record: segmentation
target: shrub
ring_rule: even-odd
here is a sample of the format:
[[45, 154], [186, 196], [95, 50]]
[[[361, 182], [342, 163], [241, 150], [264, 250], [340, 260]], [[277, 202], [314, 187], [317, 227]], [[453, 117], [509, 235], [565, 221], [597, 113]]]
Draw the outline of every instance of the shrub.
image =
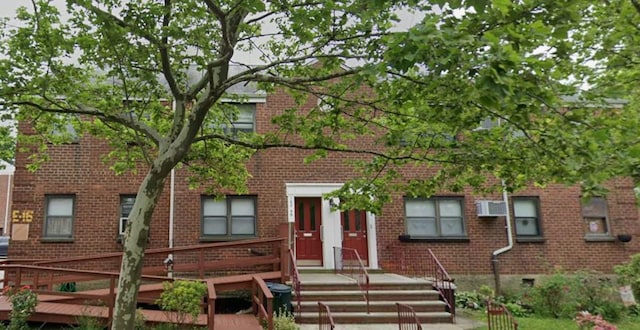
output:
[[192, 324], [199, 314], [201, 309], [201, 303], [207, 291], [207, 287], [204, 283], [197, 281], [178, 280], [173, 282], [163, 282], [163, 291], [156, 303], [165, 311], [170, 311], [176, 313], [168, 314], [168, 318], [173, 322], [179, 324], [187, 324], [187, 316], [191, 316], [191, 322]]
[[38, 303], [37, 294], [32, 291], [29, 286], [24, 286], [20, 288], [5, 287], [2, 292], [7, 296], [12, 305], [12, 309], [9, 315], [11, 320], [7, 330], [17, 330], [28, 329], [27, 320], [34, 311]]
[[507, 309], [514, 317], [526, 317], [530, 314], [528, 310], [519, 304], [514, 302], [508, 302], [504, 304]]
[[604, 318], [611, 321], [618, 321], [622, 315], [624, 308], [620, 300], [617, 289], [614, 287], [612, 282], [601, 274], [593, 271], [580, 271], [575, 273], [575, 277], [577, 285], [574, 286], [576, 293], [575, 299], [578, 304], [577, 311], [586, 311], [595, 314], [599, 314]]
[[539, 285], [536, 286], [531, 290], [529, 295], [530, 303], [535, 313], [544, 316], [551, 316], [557, 318], [563, 317], [570, 318], [574, 316], [578, 306], [575, 298], [574, 281], [571, 277], [559, 272], [554, 274]]
[[274, 326], [274, 330], [299, 330], [300, 328], [295, 322], [294, 316], [286, 311], [274, 312], [274, 316], [273, 320]]
[[636, 254], [632, 256], [630, 261], [614, 267], [614, 271], [618, 278], [619, 284], [626, 285], [631, 285], [634, 296], [635, 296], [637, 300], [640, 296], [640, 254]]
[[462, 291], [455, 294], [455, 300], [456, 306], [463, 308], [475, 309], [479, 309], [485, 306], [485, 301], [480, 294], [475, 291]]

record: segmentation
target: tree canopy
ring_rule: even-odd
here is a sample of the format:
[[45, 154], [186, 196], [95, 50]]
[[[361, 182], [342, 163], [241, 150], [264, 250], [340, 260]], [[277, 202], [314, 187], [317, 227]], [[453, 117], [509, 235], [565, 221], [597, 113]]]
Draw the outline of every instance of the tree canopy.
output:
[[[600, 193], [600, 184], [619, 175], [639, 176], [640, 149], [637, 140], [638, 114], [636, 86], [639, 8], [637, 1], [522, 0], [429, 1], [351, 0], [318, 1], [206, 0], [161, 1], [67, 0], [65, 6], [47, 0], [32, 0], [33, 5], [16, 12], [17, 25], [3, 26], [0, 47], [0, 107], [33, 127], [35, 134], [19, 135], [20, 147], [37, 146], [29, 165], [33, 169], [46, 158], [46, 148], [87, 133], [107, 139], [113, 150], [104, 158], [117, 174], [143, 166], [147, 172], [130, 216], [117, 301], [114, 329], [129, 328], [135, 305], [144, 248], [152, 214], [169, 172], [182, 162], [192, 172], [193, 182], [205, 185], [212, 193], [226, 190], [245, 191], [248, 174], [244, 164], [258, 150], [273, 148], [300, 148], [314, 150], [309, 162], [333, 152], [367, 154], [367, 161], [353, 162], [360, 174], [334, 194], [350, 196], [342, 206], [379, 210], [393, 192], [426, 197], [442, 189], [458, 191], [470, 186], [481, 192], [506, 184], [509, 190], [551, 182], [580, 183], [587, 193]], [[234, 90], [239, 86], [251, 86], [266, 93], [284, 88], [299, 104], [272, 119], [278, 129], [262, 134], [228, 134], [225, 130], [239, 115], [239, 109], [222, 100], [240, 103], [248, 99]], [[405, 177], [403, 167], [434, 167], [433, 177]], [[353, 148], [351, 142], [363, 136], [376, 137], [370, 148]], [[401, 13], [414, 13], [415, 24], [399, 28]], [[310, 95], [322, 100], [310, 111], [299, 111]]]

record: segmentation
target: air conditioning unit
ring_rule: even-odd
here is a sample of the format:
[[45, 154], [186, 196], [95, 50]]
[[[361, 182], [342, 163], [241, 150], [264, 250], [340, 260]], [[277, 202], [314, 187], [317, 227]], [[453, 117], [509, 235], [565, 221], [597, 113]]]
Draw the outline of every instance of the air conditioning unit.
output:
[[121, 217], [119, 223], [119, 235], [124, 235], [124, 234], [126, 227], [128, 219], [128, 217]]
[[481, 201], [476, 201], [476, 205], [477, 213], [478, 217], [491, 217], [506, 216], [507, 210], [506, 205], [504, 201], [495, 201], [483, 200]]

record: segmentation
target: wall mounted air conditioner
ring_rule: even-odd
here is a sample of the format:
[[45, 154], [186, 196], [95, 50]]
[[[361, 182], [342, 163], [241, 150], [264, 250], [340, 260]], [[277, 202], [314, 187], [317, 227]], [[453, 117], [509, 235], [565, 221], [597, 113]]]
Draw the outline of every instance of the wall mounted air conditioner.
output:
[[495, 201], [483, 200], [481, 201], [476, 201], [476, 205], [477, 213], [478, 217], [491, 217], [506, 216], [507, 210], [506, 205], [504, 201]]

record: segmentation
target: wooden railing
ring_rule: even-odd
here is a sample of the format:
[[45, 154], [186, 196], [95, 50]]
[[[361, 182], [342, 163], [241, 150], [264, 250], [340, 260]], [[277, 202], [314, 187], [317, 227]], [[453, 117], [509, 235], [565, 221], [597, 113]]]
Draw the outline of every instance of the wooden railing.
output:
[[433, 279], [433, 285], [446, 305], [451, 317], [452, 323], [455, 319], [455, 299], [454, 294], [455, 286], [452, 279], [434, 254], [431, 249], [428, 249], [427, 272], [426, 277]]
[[258, 315], [258, 318], [261, 322], [266, 321], [267, 327], [268, 330], [274, 330], [273, 317], [273, 296], [266, 284], [261, 278], [257, 277], [253, 277], [252, 290], [252, 306], [254, 315]]
[[295, 294], [296, 304], [296, 308], [295, 308], [297, 316], [300, 317], [301, 315], [301, 284], [300, 275], [296, 263], [295, 258], [291, 249], [289, 249], [289, 269], [292, 286]]
[[335, 324], [330, 310], [328, 306], [321, 302], [318, 302], [319, 319], [319, 330], [334, 330], [335, 328]]
[[488, 330], [518, 330], [518, 324], [514, 317], [511, 314], [504, 304], [499, 303], [488, 300], [486, 306], [487, 304], [487, 314]]
[[410, 306], [405, 304], [397, 303], [396, 304], [398, 316], [398, 320], [399, 330], [422, 330], [422, 327], [416, 314], [414, 309]]
[[217, 297], [213, 281], [210, 279], [206, 281], [207, 287], [207, 321], [209, 329], [215, 329], [215, 301]]
[[[276, 271], [284, 271], [282, 255], [281, 250], [284, 246], [285, 238], [269, 238], [205, 244], [171, 248], [151, 249], [145, 251], [143, 270], [143, 275], [167, 275], [167, 267], [163, 262], [169, 254], [173, 256], [172, 269], [174, 273], [182, 273], [197, 274], [199, 278], [204, 279], [206, 273], [216, 271], [230, 271], [248, 269], [253, 269], [257, 266], [262, 266], [265, 270]], [[96, 269], [112, 271], [119, 271], [122, 256], [122, 252], [49, 260], [35, 260], [28, 262], [24, 261], [19, 263], [72, 269]], [[6, 264], [16, 264], [18, 261], [10, 260]], [[256, 255], [255, 252], [261, 250], [265, 251], [260, 255]]]
[[[48, 297], [47, 301], [66, 304], [84, 306], [88, 304], [107, 307], [107, 321], [110, 322], [113, 318], [115, 303], [117, 282], [120, 274], [115, 272], [87, 271], [29, 265], [8, 265], [0, 265], [0, 269], [6, 273], [3, 281], [4, 287], [19, 287], [28, 286], [36, 294]], [[214, 322], [216, 293], [212, 280], [206, 280], [207, 287], [206, 306], [202, 306], [207, 312], [207, 325], [209, 329], [213, 329]], [[85, 282], [89, 285], [94, 285], [99, 281], [102, 289], [74, 292], [63, 292], [56, 289], [59, 284], [66, 283], [69, 278], [73, 278], [77, 282]], [[167, 277], [143, 275], [140, 279], [147, 284], [167, 282], [175, 280]], [[104, 287], [108, 282], [108, 288]]]
[[370, 312], [369, 294], [370, 282], [369, 275], [356, 249], [338, 247], [334, 247], [334, 251], [335, 269], [336, 273], [340, 273], [356, 279], [365, 301], [367, 314], [371, 313]]

